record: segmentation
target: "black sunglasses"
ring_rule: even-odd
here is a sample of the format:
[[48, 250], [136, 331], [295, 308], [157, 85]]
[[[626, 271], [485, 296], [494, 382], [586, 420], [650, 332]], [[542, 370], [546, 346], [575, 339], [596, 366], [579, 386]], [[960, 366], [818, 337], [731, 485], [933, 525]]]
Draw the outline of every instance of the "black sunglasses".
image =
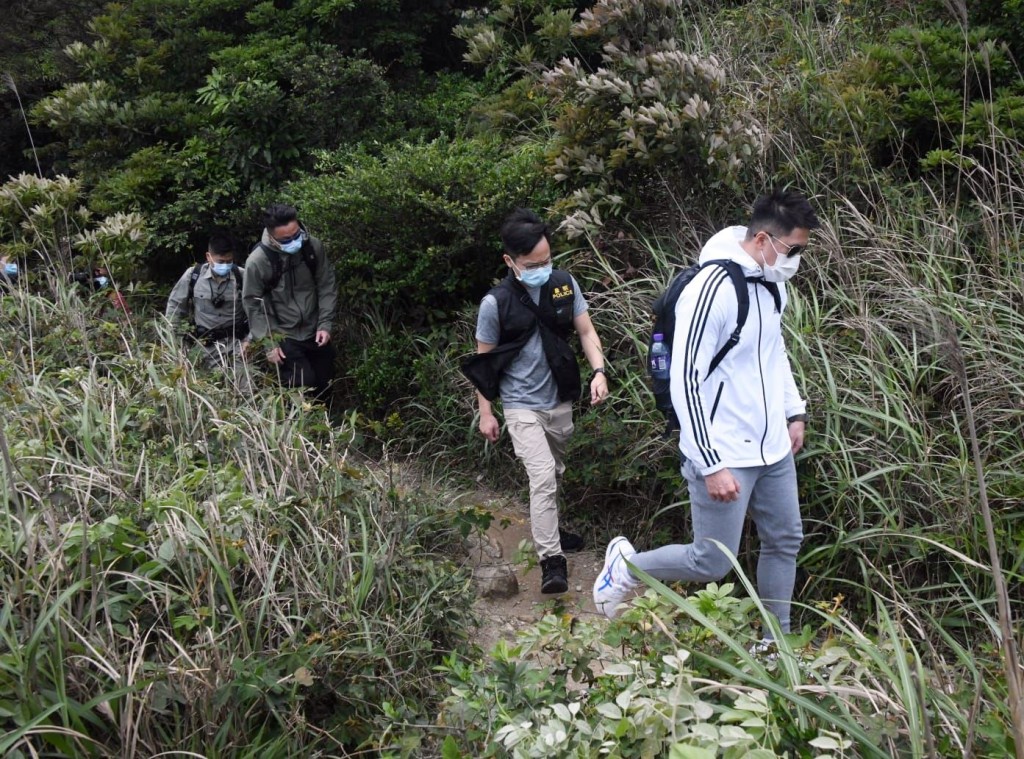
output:
[[787, 248], [782, 254], [787, 256], [796, 255], [800, 255], [805, 250], [807, 246], [798, 244], [791, 245], [786, 243], [771, 233], [766, 233], [771, 238]]
[[298, 239], [302, 238], [305, 234], [305, 230], [301, 228], [294, 234], [284, 239], [274, 238], [279, 244], [288, 244]]

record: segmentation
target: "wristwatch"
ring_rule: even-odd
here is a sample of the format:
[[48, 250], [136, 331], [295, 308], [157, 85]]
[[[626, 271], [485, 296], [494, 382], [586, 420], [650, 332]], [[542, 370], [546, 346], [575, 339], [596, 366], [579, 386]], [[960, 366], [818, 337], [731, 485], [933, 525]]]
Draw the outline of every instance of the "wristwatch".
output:
[[592, 375], [591, 380], [598, 374], [603, 374], [607, 377], [607, 373], [604, 367], [599, 367], [592, 370]]
[[799, 422], [806, 423], [808, 420], [808, 415], [805, 413], [801, 414], [796, 414], [787, 418], [787, 425], [795, 422]]

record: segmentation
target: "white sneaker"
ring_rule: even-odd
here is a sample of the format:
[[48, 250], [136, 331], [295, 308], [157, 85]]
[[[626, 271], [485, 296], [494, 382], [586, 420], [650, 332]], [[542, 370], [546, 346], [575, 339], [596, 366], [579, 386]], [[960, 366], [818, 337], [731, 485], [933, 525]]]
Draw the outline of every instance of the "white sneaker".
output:
[[637, 584], [625, 563], [635, 555], [636, 551], [626, 537], [618, 536], [611, 541], [606, 550], [604, 565], [594, 584], [593, 592], [594, 602], [598, 611], [612, 619], [616, 614], [618, 607]]
[[754, 643], [748, 648], [748, 652], [755, 658], [766, 664], [776, 661], [779, 655], [776, 641], [772, 638], [764, 637], [759, 641]]

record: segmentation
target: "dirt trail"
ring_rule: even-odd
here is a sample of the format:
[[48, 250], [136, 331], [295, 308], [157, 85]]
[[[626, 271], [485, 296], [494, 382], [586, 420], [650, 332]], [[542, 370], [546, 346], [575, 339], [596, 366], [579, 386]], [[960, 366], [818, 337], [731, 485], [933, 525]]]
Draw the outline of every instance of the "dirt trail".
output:
[[[592, 598], [593, 583], [603, 563], [604, 545], [587, 545], [584, 550], [566, 555], [569, 573], [569, 588], [565, 594], [547, 595], [540, 593], [541, 571], [533, 548], [527, 504], [482, 487], [453, 490], [431, 486], [412, 460], [374, 460], [356, 453], [357, 458], [382, 487], [421, 488], [443, 491], [443, 498], [453, 508], [481, 507], [490, 512], [493, 518], [483, 541], [476, 540], [477, 548], [468, 547], [464, 559], [475, 571], [494, 569], [514, 573], [518, 591], [505, 597], [479, 595], [473, 606], [481, 622], [470, 638], [487, 655], [499, 640], [514, 642], [518, 631], [533, 624], [549, 613], [568, 614], [575, 616], [598, 616]], [[527, 549], [520, 553], [520, 544], [525, 542]]]
[[[551, 613], [592, 616], [597, 614], [592, 598], [593, 584], [603, 562], [603, 546], [585, 546], [585, 550], [566, 555], [569, 571], [569, 590], [561, 595], [545, 595], [540, 592], [541, 569], [534, 561], [528, 569], [525, 562], [517, 560], [533, 555], [528, 506], [483, 490], [466, 496], [464, 502], [485, 507], [494, 517], [487, 534], [491, 544], [500, 546], [500, 559], [493, 556], [481, 556], [480, 551], [471, 551], [471, 561], [485, 566], [511, 562], [518, 585], [518, 592], [506, 598], [480, 596], [473, 606], [481, 621], [473, 640], [487, 654], [500, 639], [513, 643], [517, 632]], [[519, 545], [525, 540], [531, 548], [520, 557]]]

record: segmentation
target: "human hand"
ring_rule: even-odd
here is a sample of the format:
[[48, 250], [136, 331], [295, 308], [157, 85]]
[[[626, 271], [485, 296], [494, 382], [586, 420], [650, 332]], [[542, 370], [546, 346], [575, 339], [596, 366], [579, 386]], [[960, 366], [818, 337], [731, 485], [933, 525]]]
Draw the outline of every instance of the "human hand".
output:
[[800, 421], [793, 421], [788, 426], [788, 431], [791, 443], [791, 450], [794, 455], [802, 449], [804, 443], [805, 427], [805, 423]]
[[605, 373], [599, 372], [593, 376], [590, 383], [591, 399], [591, 404], [595, 405], [601, 402], [607, 398], [609, 393], [608, 382]]
[[242, 340], [239, 345], [239, 355], [243, 360], [247, 359], [251, 343], [251, 340]]
[[485, 439], [492, 443], [497, 442], [500, 432], [500, 427], [497, 419], [492, 413], [485, 415], [481, 415], [479, 425], [479, 431]]
[[267, 358], [269, 362], [275, 365], [281, 365], [285, 359], [285, 355], [282, 349], [279, 346], [274, 348], [267, 353]]
[[331, 338], [330, 332], [325, 330], [318, 330], [315, 335], [315, 341], [316, 345], [322, 347], [330, 342]]
[[740, 492], [740, 487], [738, 482], [728, 469], [726, 468], [709, 475], [705, 475], [704, 481], [709, 495], [714, 501], [730, 502], [738, 499]]

